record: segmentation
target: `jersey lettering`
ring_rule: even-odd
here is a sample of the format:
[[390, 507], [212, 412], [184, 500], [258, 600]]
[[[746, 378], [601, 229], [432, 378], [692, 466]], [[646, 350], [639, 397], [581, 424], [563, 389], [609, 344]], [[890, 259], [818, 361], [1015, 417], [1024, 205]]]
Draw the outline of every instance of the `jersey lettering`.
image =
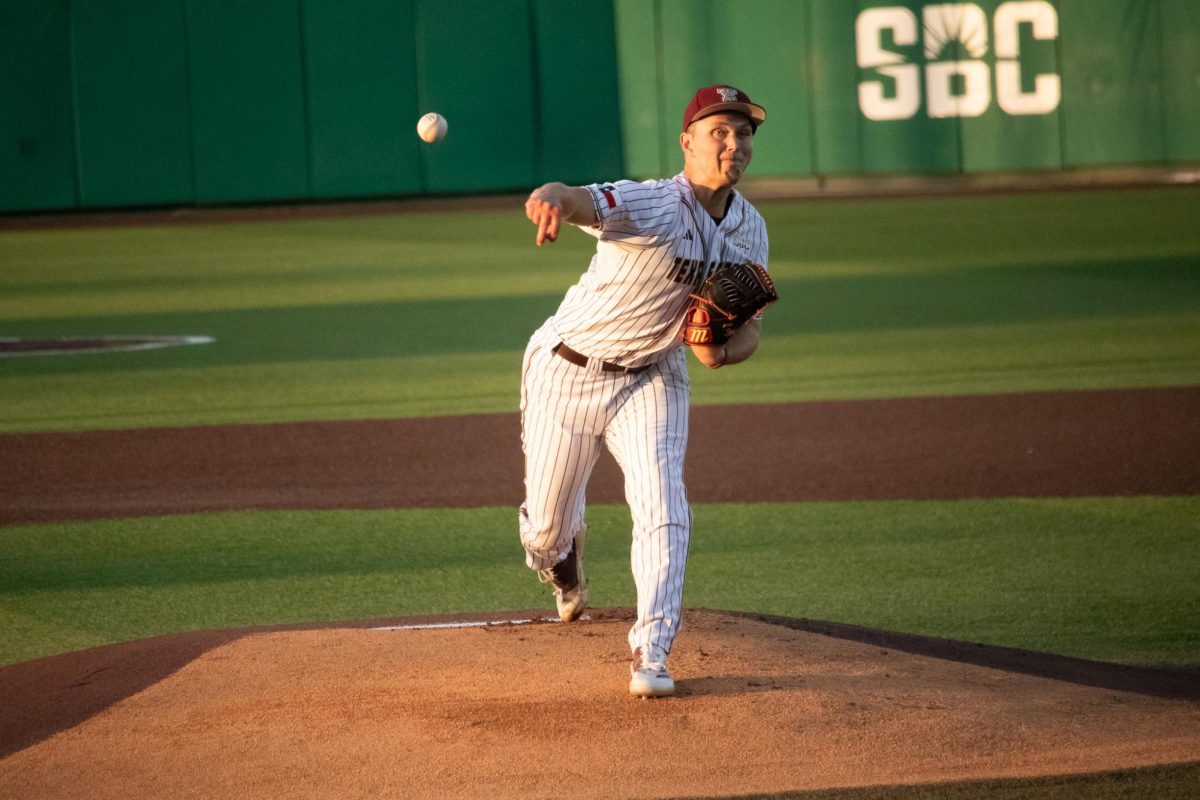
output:
[[731, 266], [733, 262], [721, 262], [712, 265], [700, 260], [675, 257], [669, 277], [673, 282], [691, 285], [694, 288], [699, 289], [709, 274], [725, 266]]

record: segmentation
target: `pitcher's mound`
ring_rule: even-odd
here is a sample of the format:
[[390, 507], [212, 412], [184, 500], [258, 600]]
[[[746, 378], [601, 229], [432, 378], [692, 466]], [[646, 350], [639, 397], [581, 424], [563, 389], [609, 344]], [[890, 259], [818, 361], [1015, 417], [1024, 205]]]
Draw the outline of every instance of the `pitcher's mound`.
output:
[[723, 796], [814, 788], [1089, 772], [1200, 759], [1200, 705], [1194, 700], [1093, 686], [895, 650], [736, 614], [691, 610], [669, 663], [678, 685], [677, 697], [653, 701], [628, 698], [627, 612], [602, 611], [579, 623], [392, 630], [341, 628], [252, 632], [203, 653], [173, 673], [84, 721], [0, 761], [0, 796], [15, 798], [86, 796], [127, 800], [149, 797], [324, 798], [339, 797], [474, 798]]

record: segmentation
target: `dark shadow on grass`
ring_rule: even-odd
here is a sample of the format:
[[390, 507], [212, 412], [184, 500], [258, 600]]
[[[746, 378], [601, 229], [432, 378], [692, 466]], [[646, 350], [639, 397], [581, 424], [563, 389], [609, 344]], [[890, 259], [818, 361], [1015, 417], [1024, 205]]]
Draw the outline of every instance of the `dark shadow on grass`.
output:
[[96, 354], [66, 358], [6, 359], [2, 373], [12, 376], [93, 373], [138, 369], [191, 369], [258, 364], [299, 363], [324, 360], [371, 359], [508, 352], [516, 370], [529, 335], [554, 309], [559, 299], [552, 294], [479, 299], [359, 302], [307, 306], [110, 315], [90, 317], [0, 321], [0, 336], [32, 339], [70, 337], [92, 338], [103, 335], [205, 335], [216, 339], [208, 348], [189, 348], [186, 353], [167, 350]]
[[1039, 652], [880, 630], [846, 624], [755, 613], [721, 612], [798, 630], [917, 655], [1109, 690], [1134, 693], [1166, 699], [1180, 699], [1200, 702], [1200, 670], [1156, 668], [1114, 664]]
[[876, 274], [778, 281], [781, 301], [767, 312], [771, 334], [817, 334], [1021, 324], [1109, 318], [1114, 319], [1193, 312], [1200, 308], [1200, 278], [1194, 256], [1168, 256], [1089, 263], [1001, 264], [930, 273]]
[[[4, 366], [4, 374], [16, 376], [99, 372], [134, 369], [193, 369], [223, 366], [487, 353], [512, 356], [515, 370], [530, 333], [556, 307], [561, 294], [545, 293], [482, 298], [399, 300], [277, 307], [0, 321], [0, 336], [31, 339], [112, 335], [204, 335], [216, 338], [211, 347], [181, 350], [114, 353], [88, 357], [14, 359]], [[881, 274], [777, 280], [782, 300], [770, 309], [768, 326], [772, 335], [816, 334], [914, 330], [1195, 313], [1200, 307], [1199, 261], [1193, 256], [1166, 256], [1081, 264], [993, 265], [927, 273]]]

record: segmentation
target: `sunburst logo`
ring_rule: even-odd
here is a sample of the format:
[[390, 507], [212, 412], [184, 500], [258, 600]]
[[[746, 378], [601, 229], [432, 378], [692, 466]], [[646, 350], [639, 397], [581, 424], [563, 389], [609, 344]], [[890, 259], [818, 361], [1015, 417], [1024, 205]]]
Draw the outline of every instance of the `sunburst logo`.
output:
[[988, 51], [988, 20], [981, 8], [972, 4], [948, 4], [925, 7], [923, 16], [924, 54], [927, 60], [939, 59], [945, 49], [956, 43], [960, 44], [966, 52], [974, 58], [982, 58]]
[[[1050, 41], [1058, 38], [1058, 14], [1049, 0], [1012, 0], [1000, 4], [990, 21], [984, 9], [973, 3], [943, 3], [924, 6], [920, 16], [904, 6], [865, 9], [856, 19], [856, 52], [858, 67], [876, 73], [859, 84], [859, 108], [868, 119], [883, 121], [910, 119], [920, 111], [923, 102], [930, 118], [973, 117], [983, 115], [992, 104], [994, 83], [996, 100], [1003, 112], [1014, 115], [1050, 114], [1062, 100], [1059, 76], [1053, 73], [1038, 74], [1028, 83], [1020, 61], [1020, 27], [1027, 24], [1034, 40]], [[904, 53], [912, 51], [919, 44], [925, 64], [913, 63]], [[991, 47], [996, 55], [994, 79], [985, 57]], [[896, 49], [885, 48], [888, 33]]]

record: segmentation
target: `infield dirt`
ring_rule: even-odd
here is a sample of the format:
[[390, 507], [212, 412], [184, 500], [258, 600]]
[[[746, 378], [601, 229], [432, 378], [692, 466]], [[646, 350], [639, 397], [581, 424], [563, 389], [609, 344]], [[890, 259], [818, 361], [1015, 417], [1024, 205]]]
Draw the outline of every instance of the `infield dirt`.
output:
[[[690, 501], [699, 503], [1159, 495], [1199, 495], [1200, 387], [699, 407], [692, 410], [691, 438], [685, 470]], [[521, 496], [523, 467], [517, 414], [452, 417], [0, 435], [0, 524], [246, 509], [518, 506]], [[589, 486], [589, 503], [623, 503], [624, 496], [616, 464], [605, 454]]]

